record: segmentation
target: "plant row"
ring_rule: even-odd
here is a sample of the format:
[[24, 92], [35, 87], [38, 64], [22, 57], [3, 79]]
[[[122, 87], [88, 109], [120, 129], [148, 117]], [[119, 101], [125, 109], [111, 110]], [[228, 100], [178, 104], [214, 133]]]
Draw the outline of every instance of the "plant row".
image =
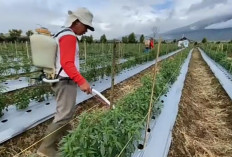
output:
[[[16, 104], [17, 109], [22, 109], [27, 108], [31, 100], [35, 98], [36, 94], [38, 94], [38, 97], [45, 94], [50, 94], [52, 90], [43, 90], [44, 86], [39, 86], [35, 88], [37, 89], [31, 88], [26, 88], [22, 90], [18, 90], [15, 95], [8, 96], [8, 93], [2, 94], [3, 95], [0, 99], [0, 113], [7, 106], [11, 105], [12, 104]], [[105, 56], [101, 58], [94, 58], [87, 60], [87, 64], [85, 65], [87, 68], [83, 70], [81, 68], [81, 72], [84, 77], [89, 81], [95, 81], [106, 76], [111, 76], [111, 70], [112, 64], [111, 57]], [[150, 61], [155, 59], [156, 54], [155, 50], [153, 50], [149, 53], [139, 53], [133, 52], [134, 56], [126, 62], [120, 64], [116, 64], [116, 73], [118, 73], [125, 69], [127, 69], [134, 66], [145, 62]], [[163, 48], [164, 49], [161, 49], [160, 55], [163, 55], [167, 53], [167, 50]], [[117, 59], [119, 59], [120, 55], [117, 55]], [[11, 101], [9, 101], [9, 96], [10, 98]], [[21, 95], [26, 95], [24, 96], [19, 96]]]
[[230, 73], [232, 74], [232, 44], [228, 44], [227, 46], [223, 46], [222, 44], [209, 44], [207, 45], [205, 44], [201, 46], [201, 47], [207, 55], [213, 59], [214, 61], [218, 63], [223, 67]]
[[[80, 115], [78, 126], [67, 135], [60, 143], [60, 151], [62, 157], [117, 157], [121, 152], [121, 156], [126, 157], [131, 156], [131, 153], [133, 153], [137, 146], [139, 140], [141, 140], [141, 131], [145, 126], [144, 120], [148, 112], [149, 103], [152, 90], [152, 78], [153, 74], [149, 74], [140, 79], [143, 85], [136, 90], [136, 91], [125, 96], [123, 98], [116, 102], [116, 109], [108, 111], [102, 110], [96, 110], [92, 112], [86, 112]], [[174, 82], [179, 74], [181, 66], [188, 54], [189, 50], [187, 49], [173, 57], [175, 59], [168, 59], [167, 61], [163, 61], [159, 72], [157, 75], [155, 87], [155, 92], [152, 103], [156, 103], [159, 96], [164, 94], [168, 91], [168, 86]], [[153, 114], [155, 114], [159, 108], [155, 105], [153, 109]], [[125, 145], [126, 149], [122, 151]]]

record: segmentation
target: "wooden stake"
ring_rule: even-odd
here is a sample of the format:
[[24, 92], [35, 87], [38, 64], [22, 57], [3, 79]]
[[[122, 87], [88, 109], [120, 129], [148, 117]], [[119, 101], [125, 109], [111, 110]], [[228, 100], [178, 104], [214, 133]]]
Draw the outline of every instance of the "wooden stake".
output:
[[18, 55], [16, 42], [15, 40], [15, 45], [16, 57]]
[[153, 73], [153, 78], [152, 91], [150, 99], [149, 109], [148, 112], [146, 126], [145, 134], [144, 143], [144, 148], [146, 147], [148, 136], [148, 130], [150, 126], [150, 119], [151, 115], [154, 102], [153, 101], [154, 91], [156, 79], [157, 69], [158, 62], [160, 49], [161, 41], [162, 40], [160, 37], [157, 49], [156, 59], [156, 63], [154, 68], [152, 69]]
[[115, 72], [116, 58], [116, 41], [114, 41], [113, 49], [112, 60], [111, 75], [111, 89], [110, 102], [110, 106], [113, 106], [113, 102], [114, 92], [114, 82]]
[[4, 44], [5, 49], [7, 49], [7, 47], [5, 41], [3, 42]]
[[86, 63], [87, 58], [87, 54], [86, 50], [87, 52], [86, 44], [86, 40], [84, 40], [84, 51], [85, 55], [84, 53], [85, 57], [85, 65]]
[[29, 53], [27, 40], [26, 43], [26, 49], [28, 60], [30, 58]]

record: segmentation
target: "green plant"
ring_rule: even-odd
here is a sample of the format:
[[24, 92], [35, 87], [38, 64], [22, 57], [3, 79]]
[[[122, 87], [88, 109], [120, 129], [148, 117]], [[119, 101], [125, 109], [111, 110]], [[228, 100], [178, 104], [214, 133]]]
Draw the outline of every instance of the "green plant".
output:
[[[152, 83], [152, 79], [151, 75], [146, 75], [142, 80], [143, 85], [134, 92], [129, 94], [122, 99], [117, 102], [115, 110], [111, 110], [107, 112], [103, 110], [99, 110], [88, 113], [83, 113], [80, 117], [79, 125], [68, 135], [60, 141], [60, 150], [63, 157], [112, 157], [118, 156], [124, 146], [128, 143], [126, 150], [122, 152], [121, 156], [130, 156], [133, 151], [134, 151], [136, 143], [140, 138], [140, 132], [143, 127], [144, 129], [144, 120], [148, 111], [148, 106], [150, 99]], [[155, 93], [157, 93], [154, 98], [154, 103], [162, 93], [165, 93], [167, 89], [167, 86], [170, 82], [172, 76], [174, 81], [179, 74], [180, 66], [180, 59], [182, 64], [187, 55], [189, 50], [187, 50], [182, 54], [178, 54], [172, 62], [176, 62], [169, 66], [174, 66], [173, 68], [172, 75], [170, 75], [168, 70], [166, 69], [167, 65], [162, 66], [160, 73], [157, 76], [157, 80], [156, 84], [158, 84], [155, 89]], [[161, 105], [153, 107], [153, 113], [156, 114], [161, 111], [160, 110]]]

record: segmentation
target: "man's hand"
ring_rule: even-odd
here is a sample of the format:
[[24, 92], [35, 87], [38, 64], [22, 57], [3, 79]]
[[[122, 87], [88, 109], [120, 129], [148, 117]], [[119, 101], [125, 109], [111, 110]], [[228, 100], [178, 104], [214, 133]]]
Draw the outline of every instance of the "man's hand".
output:
[[87, 94], [92, 94], [92, 90], [88, 82], [86, 81], [85, 83], [80, 86], [80, 89]]

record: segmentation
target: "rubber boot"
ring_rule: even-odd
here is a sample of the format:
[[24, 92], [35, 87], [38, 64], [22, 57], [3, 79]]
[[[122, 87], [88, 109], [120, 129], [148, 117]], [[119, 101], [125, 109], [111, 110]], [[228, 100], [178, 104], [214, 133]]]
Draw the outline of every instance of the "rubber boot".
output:
[[[57, 146], [57, 142], [67, 131], [69, 127], [70, 126], [67, 126], [62, 127], [63, 125], [55, 124], [53, 123], [49, 125], [46, 132], [46, 137], [49, 133], [50, 134], [49, 136], [45, 138], [40, 146], [37, 151], [37, 154], [43, 157], [58, 157]], [[59, 127], [61, 129], [57, 130]]]

